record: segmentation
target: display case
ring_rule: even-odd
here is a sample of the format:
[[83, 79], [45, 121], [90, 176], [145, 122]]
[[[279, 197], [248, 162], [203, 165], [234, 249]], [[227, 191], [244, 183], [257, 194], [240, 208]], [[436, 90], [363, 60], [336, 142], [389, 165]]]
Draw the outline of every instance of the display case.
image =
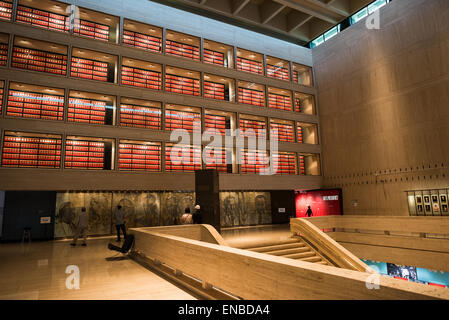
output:
[[204, 97], [214, 99], [228, 101], [235, 101], [235, 84], [233, 79], [229, 78], [222, 77], [210, 74], [204, 74]]
[[320, 158], [319, 154], [316, 154], [302, 153], [298, 155], [299, 160], [299, 164], [300, 174], [303, 175], [313, 175], [317, 176], [321, 174], [320, 162]]
[[295, 111], [298, 112], [306, 114], [315, 115], [316, 111], [315, 110], [315, 103], [314, 96], [312, 95], [303, 93], [295, 92], [294, 99], [295, 97]]
[[268, 107], [281, 110], [292, 111], [292, 92], [288, 90], [281, 89], [272, 87], [268, 87]]
[[111, 139], [93, 138], [87, 137], [67, 136], [65, 150], [65, 169], [76, 169], [109, 170], [113, 169], [114, 157], [114, 141]]
[[247, 174], [248, 173], [262, 174], [267, 174], [269, 169], [269, 158], [268, 154], [264, 151], [256, 150], [250, 150], [242, 149], [240, 153], [240, 159], [241, 173]]
[[203, 56], [204, 63], [213, 64], [229, 68], [234, 68], [234, 48], [231, 46], [209, 40], [205, 39], [203, 42], [204, 51]]
[[[205, 110], [205, 117], [204, 121], [205, 131], [210, 134], [224, 136], [228, 133], [229, 136], [235, 129], [235, 114], [227, 112], [214, 110]], [[227, 133], [225, 130], [229, 130]]]
[[61, 135], [54, 135], [31, 133], [5, 131], [3, 138], [2, 161], [2, 167], [27, 168], [59, 168], [61, 159], [61, 143], [62, 139]]
[[69, 17], [70, 9], [70, 5], [52, 0], [19, 0], [17, 10], [17, 16], [16, 18], [17, 22], [28, 24], [46, 29], [69, 33], [70, 21]]
[[137, 48], [149, 51], [156, 52], [162, 52], [162, 28], [157, 27], [125, 19], [124, 21], [123, 40], [123, 44], [131, 46]]
[[266, 138], [267, 132], [266, 118], [257, 116], [240, 114], [239, 121], [240, 135], [244, 137], [249, 137]]
[[313, 86], [312, 68], [310, 67], [293, 63], [293, 81], [301, 85], [308, 86]]
[[295, 153], [281, 152], [273, 152], [271, 155], [271, 159], [273, 162], [273, 167], [277, 168], [275, 172], [273, 172], [274, 174], [287, 175], [296, 175], [297, 173], [297, 162], [296, 155]]
[[122, 60], [121, 77], [121, 81], [123, 85], [128, 85], [138, 87], [151, 89], [158, 90], [162, 90], [162, 67], [161, 65], [139, 60], [123, 57]]
[[170, 30], [167, 30], [166, 39], [166, 52], [167, 54], [199, 61], [200, 59], [200, 38]]
[[2, 19], [10, 21], [12, 18], [12, 12], [13, 6], [12, 1], [4, 0], [2, 1], [0, 1], [0, 19]]
[[283, 60], [278, 58], [267, 56], [266, 59], [267, 76], [273, 78], [286, 81], [290, 81], [290, 65], [289, 61]]
[[120, 115], [120, 125], [130, 127], [143, 128], [157, 130], [161, 130], [161, 110], [162, 104], [159, 102], [148, 101], [128, 98], [121, 98]]
[[183, 129], [189, 132], [201, 133], [201, 109], [199, 108], [169, 104], [165, 105], [165, 130], [172, 131], [178, 129]]
[[169, 92], [197, 96], [201, 96], [200, 79], [200, 74], [199, 72], [167, 66], [166, 68], [165, 83], [165, 90]]
[[62, 45], [31, 39], [20, 37], [15, 37], [12, 58], [12, 67], [60, 75], [65, 75], [67, 68], [67, 47]]
[[115, 56], [99, 52], [77, 48], [73, 48], [72, 52], [71, 67], [71, 76], [73, 77], [104, 82], [116, 83], [116, 74], [115, 72], [117, 63], [117, 56]]
[[170, 172], [193, 172], [196, 170], [202, 170], [202, 163], [201, 146], [188, 145], [184, 145], [167, 143], [165, 147], [165, 171]]
[[115, 125], [115, 109], [116, 101], [115, 97], [86, 92], [74, 91], [73, 90], [69, 92], [69, 104], [67, 121], [72, 122], [94, 124]]
[[119, 170], [140, 171], [149, 171], [156, 172], [161, 171], [161, 143], [160, 143], [126, 140], [120, 140], [119, 147]]
[[76, 19], [74, 29], [73, 31], [75, 35], [79, 35], [85, 37], [91, 38], [97, 40], [116, 43], [118, 42], [118, 35], [119, 25], [120, 19], [117, 17], [79, 7], [79, 19]]
[[227, 150], [223, 148], [214, 147], [206, 146], [204, 149], [205, 154], [204, 159], [205, 157], [205, 165], [206, 169], [214, 169], [219, 172], [226, 173], [232, 173], [233, 171], [232, 150]]
[[297, 122], [297, 142], [300, 143], [313, 144], [317, 144], [319, 143], [318, 138], [318, 132], [317, 125], [312, 123]]
[[263, 75], [263, 58], [262, 54], [257, 53], [242, 49], [238, 48], [237, 51], [237, 70], [256, 74]]
[[294, 130], [293, 121], [284, 120], [278, 119], [270, 119], [270, 135], [271, 139], [277, 139], [278, 141], [285, 142], [294, 142]]
[[57, 120], [62, 121], [64, 114], [64, 89], [51, 88], [47, 87], [26, 84], [11, 82], [9, 88], [8, 97], [8, 101], [6, 109], [6, 115], [8, 116], [28, 118], [48, 120]]
[[0, 66], [6, 66], [7, 64], [8, 56], [9, 40], [9, 36], [8, 34], [0, 33]]
[[265, 88], [263, 85], [247, 82], [242, 81], [238, 81], [238, 98], [239, 103], [242, 103], [256, 106], [265, 107]]

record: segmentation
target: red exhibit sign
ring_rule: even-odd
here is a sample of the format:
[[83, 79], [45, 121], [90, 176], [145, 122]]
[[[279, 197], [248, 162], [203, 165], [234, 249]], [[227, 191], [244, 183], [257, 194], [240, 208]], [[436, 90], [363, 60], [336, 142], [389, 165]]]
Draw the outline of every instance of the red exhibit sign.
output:
[[305, 217], [307, 216], [308, 205], [310, 206], [312, 211], [312, 216], [321, 216], [338, 215], [342, 215], [341, 200], [341, 191], [338, 189], [331, 190], [325, 190], [303, 191], [295, 191], [296, 218]]

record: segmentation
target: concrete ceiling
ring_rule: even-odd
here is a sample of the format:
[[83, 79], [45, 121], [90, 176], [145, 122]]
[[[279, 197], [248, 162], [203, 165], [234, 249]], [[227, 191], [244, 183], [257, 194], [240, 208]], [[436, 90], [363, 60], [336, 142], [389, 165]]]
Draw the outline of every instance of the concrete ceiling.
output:
[[153, 0], [153, 1], [212, 18], [218, 20], [272, 36], [295, 43], [303, 45], [310, 41], [373, 1], [374, 0]]

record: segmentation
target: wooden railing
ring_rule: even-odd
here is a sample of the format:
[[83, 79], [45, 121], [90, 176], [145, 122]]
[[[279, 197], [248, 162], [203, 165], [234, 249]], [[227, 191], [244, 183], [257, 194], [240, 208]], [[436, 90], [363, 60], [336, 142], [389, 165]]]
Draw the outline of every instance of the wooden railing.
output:
[[353, 254], [323, 232], [313, 224], [305, 219], [298, 218], [290, 219], [290, 227], [291, 231], [300, 236], [320, 253], [326, 257], [331, 262], [338, 267], [362, 272], [371, 271], [369, 267]]
[[358, 257], [365, 259], [426, 268], [434, 270], [449, 271], [449, 217], [368, 216], [330, 216], [326, 217], [313, 217], [304, 219], [319, 229], [327, 231], [327, 235], [342, 245]]
[[[204, 237], [196, 226], [187, 226], [173, 227], [131, 229], [130, 232], [135, 235], [135, 245], [132, 255], [138, 261], [150, 261], [163, 266], [169, 266], [176, 276], [187, 275], [191, 278], [200, 279], [205, 289], [218, 288], [235, 296], [245, 299], [401, 299], [449, 299], [449, 291], [442, 288], [432, 287], [416, 283], [407, 282], [378, 275], [321, 265], [239, 249], [203, 241], [200, 239], [210, 239], [209, 235]], [[379, 282], [379, 289], [368, 289], [371, 277], [377, 277]], [[186, 235], [190, 238], [178, 236], [182, 234]], [[206, 226], [207, 231], [212, 227]]]

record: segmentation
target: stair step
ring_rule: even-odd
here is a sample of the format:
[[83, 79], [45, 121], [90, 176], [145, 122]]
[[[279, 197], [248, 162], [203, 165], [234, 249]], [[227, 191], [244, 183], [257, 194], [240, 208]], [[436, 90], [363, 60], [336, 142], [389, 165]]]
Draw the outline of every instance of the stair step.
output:
[[316, 263], [322, 261], [322, 259], [318, 256], [314, 255], [314, 256], [306, 258], [300, 259], [302, 261]]
[[302, 243], [301, 243], [296, 239], [292, 239], [287, 242], [268, 243], [265, 245], [261, 245], [256, 247], [246, 248], [246, 250], [257, 252], [262, 252], [278, 250], [291, 248], [301, 246], [306, 246]]
[[277, 256], [283, 256], [293, 254], [301, 253], [305, 252], [310, 251], [310, 249], [304, 246], [298, 246], [296, 247], [287, 249], [262, 252], [264, 253]]
[[311, 257], [316, 256], [314, 252], [307, 248], [308, 250], [306, 252], [291, 254], [283, 256], [283, 257], [287, 258], [296, 259], [300, 259], [307, 258]]

